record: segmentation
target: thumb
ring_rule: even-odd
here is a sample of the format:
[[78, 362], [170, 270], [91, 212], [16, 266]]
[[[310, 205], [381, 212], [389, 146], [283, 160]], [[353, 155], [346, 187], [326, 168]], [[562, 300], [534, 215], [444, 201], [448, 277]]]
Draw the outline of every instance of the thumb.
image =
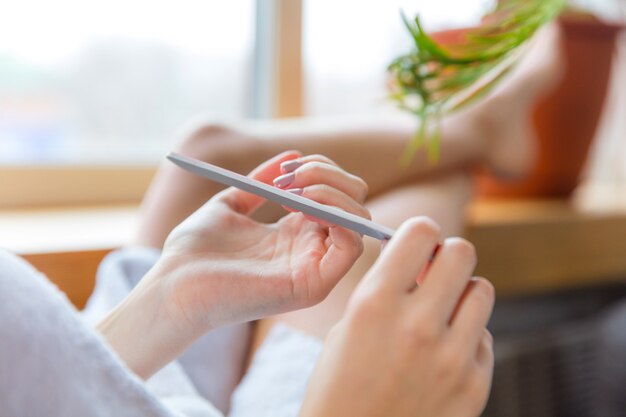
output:
[[[226, 204], [233, 210], [241, 214], [249, 215], [255, 211], [259, 206], [265, 202], [263, 198], [236, 188], [230, 187], [216, 196], [216, 199]], [[301, 157], [301, 152], [291, 150], [282, 153], [265, 162], [253, 170], [248, 177], [267, 184], [272, 184], [272, 181], [281, 174], [280, 166], [283, 162]]]

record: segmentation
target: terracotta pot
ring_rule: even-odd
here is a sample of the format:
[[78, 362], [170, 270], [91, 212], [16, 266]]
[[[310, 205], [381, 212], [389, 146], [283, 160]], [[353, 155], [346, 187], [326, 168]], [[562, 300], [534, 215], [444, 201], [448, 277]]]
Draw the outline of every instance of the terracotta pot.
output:
[[489, 176], [480, 176], [479, 181], [479, 190], [482, 195], [505, 197], [536, 196], [564, 197], [569, 195], [576, 187], [590, 147], [596, 132], [605, 101], [614, 56], [616, 37], [622, 27], [603, 23], [593, 20], [582, 20], [562, 17], [559, 21], [562, 31], [562, 39], [567, 67], [565, 75], [560, 85], [548, 96], [538, 103], [534, 112], [534, 122], [538, 139], [538, 162], [527, 178], [520, 182], [502, 182]]

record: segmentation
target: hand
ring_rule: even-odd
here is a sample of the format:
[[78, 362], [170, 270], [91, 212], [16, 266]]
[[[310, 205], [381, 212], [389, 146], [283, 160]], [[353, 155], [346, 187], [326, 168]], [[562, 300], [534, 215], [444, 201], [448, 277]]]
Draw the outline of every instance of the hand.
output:
[[[218, 195], [175, 229], [165, 243], [161, 269], [171, 292], [171, 312], [178, 318], [187, 320], [189, 325], [204, 331], [227, 323], [247, 321], [316, 304], [322, 300], [349, 269], [362, 251], [361, 236], [341, 227], [327, 227], [309, 220], [299, 213], [288, 214], [275, 224], [261, 224], [248, 217], [264, 202], [263, 198], [232, 188]], [[370, 213], [362, 206], [367, 191], [363, 181], [341, 170], [330, 161], [318, 155], [291, 161], [298, 154], [284, 153], [259, 167], [251, 176], [268, 184], [285, 171], [280, 167], [301, 164], [296, 170], [280, 177], [278, 183], [320, 203], [332, 205], [368, 218]], [[292, 178], [292, 183], [280, 182], [280, 178]]]
[[[323, 300], [362, 253], [362, 237], [344, 228], [324, 225], [306, 218], [300, 213], [290, 213], [275, 224], [261, 224], [248, 217], [265, 202], [262, 198], [231, 187], [217, 195], [172, 231], [165, 244], [161, 259], [130, 295], [129, 301], [111, 315], [115, 320], [105, 321], [99, 328], [131, 367], [142, 376], [147, 376], [178, 354], [197, 337], [215, 327], [230, 323], [248, 321], [291, 310], [310, 306]], [[282, 174], [292, 174], [278, 183], [318, 202], [335, 206], [358, 215], [369, 217], [368, 211], [362, 205], [368, 189], [363, 181], [341, 170], [331, 161], [321, 156], [300, 157], [298, 153], [286, 152], [263, 164], [252, 173], [251, 177], [269, 184]], [[152, 333], [143, 338], [143, 349], [125, 345], [130, 334], [141, 331], [142, 325], [150, 328]], [[130, 310], [141, 311], [143, 325], [121, 324], [120, 317], [136, 322]], [[157, 352], [146, 357], [145, 352], [155, 347]], [[116, 334], [115, 328], [125, 330]]]
[[[487, 280], [471, 277], [476, 261], [475, 249], [463, 239], [447, 239], [441, 244], [431, 264], [430, 258], [438, 246], [441, 231], [432, 221], [423, 218], [408, 220], [389, 243], [351, 298], [344, 318], [329, 334], [322, 354], [311, 380], [300, 417], [318, 416], [405, 417], [445, 417], [478, 416], [485, 406], [491, 383], [493, 364], [492, 338], [486, 328], [494, 303], [494, 289]], [[425, 280], [418, 288], [415, 281], [419, 275]]]

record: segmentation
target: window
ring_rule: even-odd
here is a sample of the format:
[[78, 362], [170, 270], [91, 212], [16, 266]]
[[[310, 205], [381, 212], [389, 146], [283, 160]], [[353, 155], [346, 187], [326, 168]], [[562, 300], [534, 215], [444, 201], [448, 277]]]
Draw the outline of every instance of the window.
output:
[[305, 69], [306, 113], [312, 115], [329, 115], [386, 112], [390, 107], [386, 100], [386, 67], [392, 59], [410, 50], [412, 42], [401, 20], [400, 10], [404, 11], [409, 18], [419, 11], [429, 30], [469, 25], [479, 22], [481, 15], [495, 2], [487, 0], [448, 0], [444, 1], [422, 0], [381, 0], [365, 2], [357, 0], [306, 0], [304, 10], [304, 53]]
[[[304, 32], [305, 110], [307, 115], [327, 115], [389, 112], [391, 107], [386, 100], [386, 67], [392, 59], [410, 50], [411, 40], [401, 21], [400, 10], [404, 11], [409, 18], [419, 13], [428, 30], [437, 30], [474, 25], [479, 22], [482, 15], [496, 4], [496, 0], [374, 0], [366, 2], [355, 0], [304, 0]], [[626, 20], [626, 0], [572, 0], [572, 2], [609, 20]]]
[[[201, 115], [218, 118], [297, 116], [323, 116], [382, 113], [396, 111], [386, 98], [386, 67], [393, 58], [409, 50], [412, 42], [400, 18], [401, 9], [411, 16], [419, 12], [429, 31], [471, 25], [497, 0], [343, 0], [339, 1], [323, 0], [91, 0], [23, 0], [4, 3], [0, 17], [0, 206], [139, 201], [158, 161], [172, 147], [178, 128], [191, 118]], [[626, 4], [623, 0], [576, 0], [580, 3], [597, 5], [609, 15], [618, 15], [609, 5]]]
[[190, 117], [205, 114], [218, 117], [243, 117], [250, 113], [248, 98], [251, 94], [255, 12], [254, 0], [223, 1], [215, 0], [97, 0], [86, 2], [78, 0], [21, 0], [3, 4], [0, 20], [0, 164], [119, 164], [155, 163], [171, 145], [177, 129]]

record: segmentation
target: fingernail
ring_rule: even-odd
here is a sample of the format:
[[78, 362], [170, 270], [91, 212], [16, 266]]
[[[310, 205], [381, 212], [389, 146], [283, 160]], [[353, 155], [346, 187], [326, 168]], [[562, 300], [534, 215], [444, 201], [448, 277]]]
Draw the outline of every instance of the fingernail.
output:
[[303, 189], [301, 188], [296, 188], [287, 190], [286, 191], [296, 195], [302, 195], [303, 191]]
[[285, 188], [291, 184], [294, 181], [295, 177], [295, 173], [292, 172], [278, 177], [273, 181], [274, 185], [279, 188]]
[[285, 173], [289, 173], [294, 171], [298, 168], [304, 164], [299, 160], [297, 159], [294, 160], [286, 161], [284, 162], [280, 165], [281, 171]]

